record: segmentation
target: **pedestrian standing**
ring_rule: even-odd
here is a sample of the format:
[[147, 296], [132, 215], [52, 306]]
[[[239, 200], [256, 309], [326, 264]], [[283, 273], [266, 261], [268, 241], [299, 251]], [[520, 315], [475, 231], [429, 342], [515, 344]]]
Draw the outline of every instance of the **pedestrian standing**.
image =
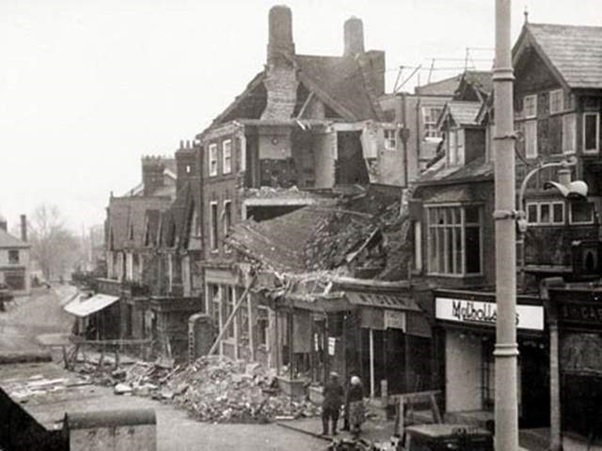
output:
[[358, 376], [351, 376], [349, 389], [347, 395], [347, 403], [349, 406], [349, 420], [351, 429], [351, 433], [355, 436], [358, 436], [361, 431], [361, 426], [364, 421], [365, 416], [363, 386], [361, 380]]
[[332, 420], [332, 434], [337, 435], [337, 426], [340, 410], [344, 396], [344, 391], [339, 379], [337, 372], [330, 372], [329, 380], [326, 384], [323, 391], [324, 397], [324, 401], [322, 407], [322, 415], [323, 435], [329, 435], [329, 424]]

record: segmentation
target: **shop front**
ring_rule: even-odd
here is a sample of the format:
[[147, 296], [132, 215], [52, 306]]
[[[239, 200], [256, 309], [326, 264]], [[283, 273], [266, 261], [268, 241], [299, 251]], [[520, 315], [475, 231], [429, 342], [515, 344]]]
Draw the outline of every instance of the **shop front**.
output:
[[[437, 290], [435, 296], [436, 341], [443, 363], [445, 406], [448, 417], [457, 420], [490, 425], [492, 421], [495, 396], [495, 363], [493, 354], [495, 343], [495, 330], [497, 311], [494, 294], [473, 291]], [[518, 370], [519, 427], [542, 427], [549, 425], [549, 360], [548, 341], [545, 333], [544, 308], [537, 297], [519, 297], [517, 301], [516, 318], [519, 353]]]

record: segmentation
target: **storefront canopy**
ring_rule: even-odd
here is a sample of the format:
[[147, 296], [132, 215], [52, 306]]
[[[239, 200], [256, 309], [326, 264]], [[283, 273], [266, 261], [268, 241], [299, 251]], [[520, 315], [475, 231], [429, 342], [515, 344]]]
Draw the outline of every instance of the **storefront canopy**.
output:
[[377, 293], [353, 292], [346, 292], [345, 295], [351, 304], [361, 306], [382, 308], [395, 310], [412, 311], [420, 312], [421, 310], [413, 299], [397, 295]]
[[113, 304], [119, 300], [119, 297], [102, 294], [98, 294], [85, 298], [81, 296], [78, 296], [72, 301], [64, 307], [65, 311], [78, 317], [86, 317], [107, 307]]

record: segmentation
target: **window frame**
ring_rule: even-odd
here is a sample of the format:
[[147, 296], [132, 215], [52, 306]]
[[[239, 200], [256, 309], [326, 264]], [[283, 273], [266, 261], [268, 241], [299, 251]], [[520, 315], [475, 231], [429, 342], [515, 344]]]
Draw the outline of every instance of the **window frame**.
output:
[[218, 201], [211, 201], [209, 206], [210, 228], [210, 249], [212, 253], [219, 252], [218, 235], [219, 226], [218, 209]]
[[[576, 137], [577, 127], [576, 114], [572, 113], [562, 115], [562, 150], [563, 154], [568, 155], [574, 154], [576, 151], [576, 144], [577, 140]], [[568, 127], [567, 124], [570, 119], [570, 128], [572, 128], [572, 141], [569, 146], [567, 146], [566, 131]]]
[[[20, 264], [20, 253], [18, 249], [9, 249], [8, 252], [8, 263], [12, 265], [16, 265]], [[16, 259], [15, 257], [16, 254]]]
[[550, 115], [561, 113], [565, 110], [564, 99], [564, 93], [563, 89], [557, 89], [549, 92], [549, 111]]
[[[595, 223], [595, 204], [591, 202], [587, 201], [576, 201], [570, 202], [569, 211], [569, 224], [574, 225], [591, 225]], [[589, 220], [585, 221], [575, 221], [573, 217], [573, 206], [577, 205], [580, 203], [586, 203], [590, 206], [591, 212], [591, 216]]]
[[[533, 119], [537, 118], [537, 110], [538, 112], [537, 103], [537, 94], [532, 94], [524, 96], [523, 101], [523, 111], [525, 119]], [[530, 101], [533, 101], [532, 105], [531, 106]]]
[[[583, 153], [588, 154], [594, 154], [599, 153], [600, 149], [600, 112], [595, 112], [587, 111], [583, 113], [582, 130], [582, 143]], [[594, 116], [596, 129], [595, 130], [596, 134], [595, 139], [595, 148], [591, 149], [586, 149], [586, 129], [587, 123], [586, 116]]]
[[[528, 226], [563, 226], [566, 222], [566, 203], [563, 201], [528, 201], [525, 206], [526, 217]], [[562, 215], [562, 221], [554, 221], [554, 205], [561, 205]], [[542, 214], [543, 206], [548, 207], [550, 220], [546, 222], [543, 221]], [[535, 206], [536, 217], [536, 221], [530, 221], [529, 209]]]
[[[269, 307], [262, 305], [258, 305], [256, 312], [257, 338], [257, 343], [258, 347], [262, 348], [269, 352], [270, 348], [270, 320]], [[262, 339], [262, 329], [265, 330], [265, 340]], [[260, 325], [260, 323], [265, 323], [265, 327]], [[264, 312], [266, 313], [259, 313]]]
[[[538, 156], [538, 141], [537, 137], [538, 131], [537, 120], [529, 120], [524, 122], [525, 158], [530, 159], [536, 159]], [[529, 126], [533, 126], [533, 135], [531, 136], [528, 132]], [[528, 146], [531, 141], [532, 145]]]
[[[437, 129], [437, 124], [439, 117], [442, 113], [444, 108], [441, 106], [430, 105], [422, 107], [423, 131], [423, 138], [426, 140], [431, 140], [439, 142], [443, 139], [443, 135], [441, 131]], [[432, 114], [433, 110], [438, 110], [438, 114], [434, 118]]]
[[[426, 213], [427, 247], [426, 269], [429, 276], [453, 277], [463, 278], [483, 276], [484, 267], [484, 252], [483, 248], [484, 236], [483, 205], [479, 203], [463, 204], [436, 204], [425, 206]], [[467, 230], [478, 226], [479, 236], [479, 272], [467, 272], [468, 260], [468, 254], [466, 246]], [[466, 215], [466, 208], [478, 208], [478, 222], [468, 222]], [[443, 216], [448, 220], [452, 218], [451, 222], [447, 221], [442, 224], [438, 222], [432, 225], [431, 219], [436, 215], [438, 219], [444, 210]], [[450, 244], [450, 234], [451, 236], [451, 244], [452, 256], [450, 257], [448, 252]], [[460, 243], [457, 249], [458, 239]], [[457, 266], [461, 266], [458, 271]], [[442, 239], [443, 244], [439, 243]]]
[[[397, 129], [385, 128], [383, 131], [384, 149], [388, 151], [393, 151], [397, 150]], [[389, 133], [392, 137], [392, 138], [387, 136]]]
[[[232, 201], [229, 199], [223, 201], [222, 220], [222, 228], [223, 236], [226, 237], [232, 224], [232, 217], [233, 213], [232, 208]], [[226, 252], [230, 252], [231, 250], [228, 246], [224, 246]]]
[[218, 163], [218, 147], [216, 143], [211, 143], [208, 147], [208, 160], [209, 158], [208, 165], [209, 175], [210, 177], [217, 176], [219, 172]]
[[227, 139], [222, 142], [222, 174], [232, 174], [232, 139]]

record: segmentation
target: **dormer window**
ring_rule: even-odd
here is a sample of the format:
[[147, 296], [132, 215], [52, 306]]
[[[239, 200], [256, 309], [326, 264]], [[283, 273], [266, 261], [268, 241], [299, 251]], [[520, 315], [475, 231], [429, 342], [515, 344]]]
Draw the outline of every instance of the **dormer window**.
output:
[[564, 111], [564, 93], [562, 89], [558, 89], [560, 90], [555, 90], [550, 92], [549, 97], [549, 106], [550, 114], [555, 114]]
[[397, 135], [396, 130], [392, 129], [385, 129], [384, 132], [384, 148], [387, 150], [396, 150], [397, 146], [397, 138], [396, 140]]
[[532, 94], [534, 95], [529, 95], [524, 97], [523, 109], [525, 118], [536, 118], [537, 114], [537, 94]]

